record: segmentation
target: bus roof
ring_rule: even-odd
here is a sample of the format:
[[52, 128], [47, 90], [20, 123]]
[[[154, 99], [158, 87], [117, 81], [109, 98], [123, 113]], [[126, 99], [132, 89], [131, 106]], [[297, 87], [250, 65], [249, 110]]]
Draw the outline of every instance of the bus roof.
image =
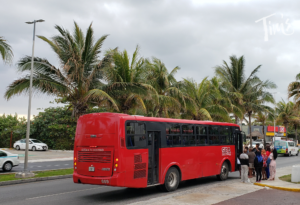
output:
[[160, 122], [179, 123], [196, 124], [213, 125], [232, 126], [239, 127], [239, 125], [233, 123], [221, 122], [204, 121], [192, 120], [182, 119], [164, 118], [151, 117], [137, 116], [120, 113], [113, 113], [105, 112], [103, 113], [93, 113], [85, 115], [83, 116], [92, 115], [98, 115], [107, 116], [107, 117], [111, 116], [124, 119], [127, 120], [147, 121]]

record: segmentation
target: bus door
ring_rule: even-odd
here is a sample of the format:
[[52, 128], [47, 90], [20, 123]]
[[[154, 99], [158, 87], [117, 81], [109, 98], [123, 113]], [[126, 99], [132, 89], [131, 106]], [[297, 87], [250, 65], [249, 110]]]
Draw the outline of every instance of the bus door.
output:
[[235, 160], [236, 161], [235, 166], [235, 170], [238, 171], [237, 164], [237, 157], [241, 154], [239, 153], [243, 153], [243, 135], [241, 131], [237, 131], [236, 129], [235, 134], [235, 151], [236, 155]]
[[160, 136], [160, 132], [154, 131], [148, 131], [148, 151], [149, 155], [148, 166], [148, 185], [155, 184], [159, 183], [158, 182], [158, 177], [159, 159], [159, 146]]

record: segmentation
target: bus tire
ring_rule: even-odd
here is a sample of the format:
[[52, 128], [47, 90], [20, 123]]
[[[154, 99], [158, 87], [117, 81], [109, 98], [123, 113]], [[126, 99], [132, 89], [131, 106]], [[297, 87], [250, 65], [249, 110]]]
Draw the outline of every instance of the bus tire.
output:
[[180, 177], [178, 169], [174, 167], [171, 167], [168, 171], [165, 177], [165, 183], [162, 185], [161, 186], [162, 190], [165, 191], [169, 192], [174, 191], [177, 189], [180, 181]]
[[217, 175], [217, 179], [221, 181], [223, 181], [227, 179], [228, 177], [229, 171], [229, 167], [227, 162], [224, 162], [221, 167], [220, 173], [221, 174]]
[[289, 152], [288, 156], [290, 157], [291, 156], [291, 152]]

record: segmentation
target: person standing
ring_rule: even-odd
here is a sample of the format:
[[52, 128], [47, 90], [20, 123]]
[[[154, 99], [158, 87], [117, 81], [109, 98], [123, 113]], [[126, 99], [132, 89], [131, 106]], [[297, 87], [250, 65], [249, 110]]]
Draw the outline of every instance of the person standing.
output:
[[262, 175], [263, 159], [261, 155], [261, 152], [257, 152], [256, 155], [256, 157], [254, 161], [254, 165], [256, 173], [256, 182], [261, 182]]
[[243, 152], [240, 156], [241, 170], [241, 179], [243, 183], [248, 183], [248, 178], [249, 162], [249, 158], [247, 154], [248, 149], [244, 149], [244, 154]]
[[266, 149], [266, 155], [268, 156], [267, 163], [267, 167], [265, 169], [267, 177], [267, 179], [268, 179], [270, 175], [269, 168], [269, 161], [270, 161], [269, 157], [271, 153], [270, 146], [267, 146]]
[[276, 170], [276, 164], [277, 154], [277, 150], [274, 148], [273, 148], [271, 153], [270, 155], [270, 159], [271, 161], [269, 167], [270, 172], [270, 176], [269, 180], [275, 180]]
[[266, 152], [263, 148], [261, 152], [262, 154], [263, 161], [262, 174], [262, 180], [267, 180], [266, 170], [267, 166], [267, 162], [268, 156], [267, 157]]
[[250, 148], [249, 151], [248, 155], [249, 159], [249, 178], [250, 178], [254, 177], [252, 176], [254, 169], [253, 171], [254, 167], [254, 160], [256, 156], [255, 153], [254, 153], [252, 148]]

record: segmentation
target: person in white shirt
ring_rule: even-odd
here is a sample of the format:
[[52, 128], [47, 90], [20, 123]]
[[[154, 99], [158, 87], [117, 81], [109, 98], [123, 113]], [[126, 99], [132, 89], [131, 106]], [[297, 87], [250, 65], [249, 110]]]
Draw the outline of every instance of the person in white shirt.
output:
[[241, 179], [243, 183], [248, 183], [248, 179], [249, 163], [249, 158], [247, 154], [247, 149], [244, 149], [244, 154], [243, 152], [240, 156], [241, 170]]

